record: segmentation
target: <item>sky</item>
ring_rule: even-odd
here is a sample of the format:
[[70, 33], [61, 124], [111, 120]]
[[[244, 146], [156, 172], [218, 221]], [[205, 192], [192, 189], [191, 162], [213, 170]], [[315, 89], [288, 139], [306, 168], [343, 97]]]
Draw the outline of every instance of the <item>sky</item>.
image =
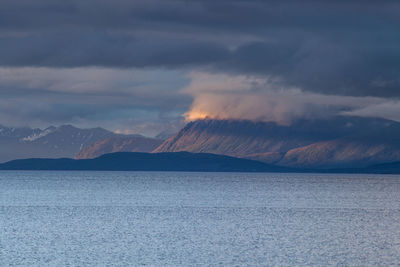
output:
[[156, 0], [2, 0], [0, 7], [0, 125], [16, 126], [46, 127], [50, 125], [72, 124], [81, 127], [101, 127], [123, 133], [139, 133], [151, 136], [163, 131], [176, 132], [186, 121], [207, 117], [275, 121], [281, 124], [288, 124], [299, 118], [327, 117], [337, 115], [375, 116], [400, 121], [400, 1], [341, 1], [197, 0], [190, 1]]

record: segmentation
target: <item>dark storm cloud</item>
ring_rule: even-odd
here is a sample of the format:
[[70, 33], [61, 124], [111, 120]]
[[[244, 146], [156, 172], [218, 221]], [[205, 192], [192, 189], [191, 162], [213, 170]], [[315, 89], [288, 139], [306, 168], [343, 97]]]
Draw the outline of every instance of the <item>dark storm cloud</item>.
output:
[[253, 43], [245, 45], [239, 48], [229, 61], [229, 69], [240, 72], [274, 75], [282, 79], [283, 83], [291, 86], [295, 86], [303, 89], [330, 94], [336, 94], [360, 96], [381, 96], [385, 97], [400, 96], [400, 49], [394, 46], [395, 41], [390, 44], [386, 43], [368, 43], [367, 39], [364, 44], [359, 46], [347, 41], [333, 43], [329, 40], [311, 39], [306, 40], [302, 39], [289, 42], [281, 41], [274, 43]]
[[220, 45], [202, 42], [187, 42], [183, 43], [172, 40], [155, 39], [151, 40], [141, 40], [120, 34], [107, 34], [103, 32], [95, 32], [89, 31], [78, 33], [56, 33], [50, 34], [42, 33], [32, 36], [16, 37], [10, 38], [8, 37], [0, 39], [0, 56], [2, 64], [8, 66], [36, 66], [59, 67], [94, 66], [118, 67], [177, 66], [208, 63], [226, 58], [227, 50]]
[[280, 77], [283, 85], [294, 86], [303, 90], [342, 95], [400, 97], [400, 17], [400, 4], [396, 1], [282, 1], [223, 0], [177, 1], [153, 0], [131, 1], [125, 0], [107, 1], [103, 0], [69, 1], [40, 0], [34, 1], [24, 0], [18, 1], [5, 0], [0, 7], [0, 66], [32, 66], [65, 67], [100, 66], [124, 68], [132, 67], [177, 68], [206, 68], [210, 71]]

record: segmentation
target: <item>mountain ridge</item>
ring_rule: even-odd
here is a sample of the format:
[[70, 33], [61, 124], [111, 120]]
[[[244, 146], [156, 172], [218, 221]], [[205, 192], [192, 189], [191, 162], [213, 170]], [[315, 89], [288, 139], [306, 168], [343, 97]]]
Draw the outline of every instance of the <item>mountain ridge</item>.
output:
[[83, 129], [78, 128], [71, 125], [62, 125], [57, 127], [51, 126], [44, 129], [24, 127], [17, 128], [0, 126], [0, 147], [2, 148], [0, 152], [0, 162], [3, 162], [19, 158], [44, 157], [72, 157], [84, 147], [95, 142], [110, 137], [117, 135], [114, 133], [99, 127], [95, 128]]
[[173, 152], [157, 153], [129, 152], [118, 152], [103, 155], [94, 159], [81, 159], [77, 160], [69, 158], [51, 159], [37, 159], [39, 158], [15, 160], [0, 164], [0, 170], [91, 170], [114, 171], [181, 171], [222, 172], [278, 172], [287, 171], [290, 169], [275, 166], [247, 159], [236, 158], [224, 155], [218, 155], [207, 153]]
[[116, 152], [151, 152], [161, 144], [164, 140], [159, 139], [140, 136], [117, 136], [113, 137], [110, 137], [96, 142], [87, 146], [80, 151], [74, 158], [77, 159], [84, 159], [95, 158], [105, 154]]
[[400, 161], [382, 164], [377, 164], [362, 168], [311, 169], [303, 168], [291, 168], [268, 164], [262, 162], [246, 159], [207, 153], [173, 152], [152, 153], [136, 152], [118, 152], [103, 155], [93, 159], [84, 159], [60, 158], [56, 159], [36, 158], [14, 160], [0, 164], [0, 171], [15, 170], [37, 170], [60, 171], [175, 171], [198, 172], [266, 172], [289, 173], [349, 173], [372, 174], [400, 174]]
[[364, 167], [368, 165], [400, 160], [400, 123], [384, 119], [343, 116], [337, 116], [329, 119], [313, 120], [299, 120], [290, 125], [281, 125], [271, 122], [257, 122], [242, 120], [215, 120], [211, 119], [199, 120], [189, 123], [180, 131], [157, 148], [153, 152], [171, 152], [184, 151], [223, 154], [232, 156], [252, 159], [282, 166], [308, 168]]

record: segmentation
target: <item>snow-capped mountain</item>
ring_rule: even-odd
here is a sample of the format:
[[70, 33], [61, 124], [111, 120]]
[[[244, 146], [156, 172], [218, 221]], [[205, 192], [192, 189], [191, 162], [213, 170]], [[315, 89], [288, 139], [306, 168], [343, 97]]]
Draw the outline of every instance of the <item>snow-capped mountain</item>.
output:
[[117, 136], [119, 135], [101, 128], [82, 129], [74, 127], [70, 125], [64, 125], [57, 127], [52, 126], [46, 129], [30, 128], [26, 127], [20, 128], [13, 128], [0, 125], [0, 162], [16, 159], [37, 157], [40, 158], [47, 158], [74, 157], [81, 149], [98, 141], [108, 138]]

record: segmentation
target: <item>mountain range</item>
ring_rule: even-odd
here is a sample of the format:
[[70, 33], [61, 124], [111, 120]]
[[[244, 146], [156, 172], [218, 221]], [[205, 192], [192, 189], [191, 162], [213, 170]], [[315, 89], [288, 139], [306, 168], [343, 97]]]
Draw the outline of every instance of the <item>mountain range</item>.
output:
[[[150, 152], [154, 153], [175, 152], [210, 153], [254, 160], [283, 167], [310, 169], [361, 168], [376, 164], [388, 163], [400, 161], [400, 123], [385, 119], [341, 116], [323, 119], [305, 120], [297, 120], [288, 125], [281, 125], [274, 122], [257, 122], [245, 120], [228, 120], [206, 119], [190, 122], [177, 133], [166, 140], [135, 135], [126, 135], [116, 134], [101, 128], [81, 129], [68, 125], [57, 127], [50, 127], [46, 129], [14, 128], [0, 127], [0, 163], [14, 159], [33, 158], [63, 158], [88, 159], [96, 158], [104, 154], [118, 152]], [[171, 135], [160, 134], [164, 137]]]
[[364, 167], [369, 165], [396, 161], [400, 161], [400, 123], [394, 121], [376, 118], [369, 118], [342, 116], [338, 116], [329, 119], [307, 120], [298, 120], [289, 125], [280, 125], [274, 122], [257, 122], [241, 120], [214, 120], [210, 119], [200, 120], [188, 123], [182, 130], [159, 146], [154, 152], [172, 152], [183, 151], [221, 154], [257, 160], [282, 166], [306, 168], [333, 168]]
[[[113, 133], [113, 132], [100, 128], [82, 129], [74, 127], [70, 125], [64, 125], [57, 127], [52, 126], [45, 129], [31, 128], [26, 127], [20, 128], [15, 128], [0, 126], [0, 162], [4, 162], [16, 159], [33, 158], [61, 158], [66, 157], [71, 158], [78, 154], [83, 149], [99, 141], [108, 140], [111, 138], [119, 139], [120, 138], [129, 138], [149, 140], [138, 135], [127, 136]], [[134, 151], [141, 151], [140, 148], [146, 152], [153, 150], [154, 146], [146, 150], [143, 146], [138, 145], [139, 148]], [[114, 152], [112, 151], [106, 151], [103, 153]], [[160, 142], [158, 139], [156, 142]]]

